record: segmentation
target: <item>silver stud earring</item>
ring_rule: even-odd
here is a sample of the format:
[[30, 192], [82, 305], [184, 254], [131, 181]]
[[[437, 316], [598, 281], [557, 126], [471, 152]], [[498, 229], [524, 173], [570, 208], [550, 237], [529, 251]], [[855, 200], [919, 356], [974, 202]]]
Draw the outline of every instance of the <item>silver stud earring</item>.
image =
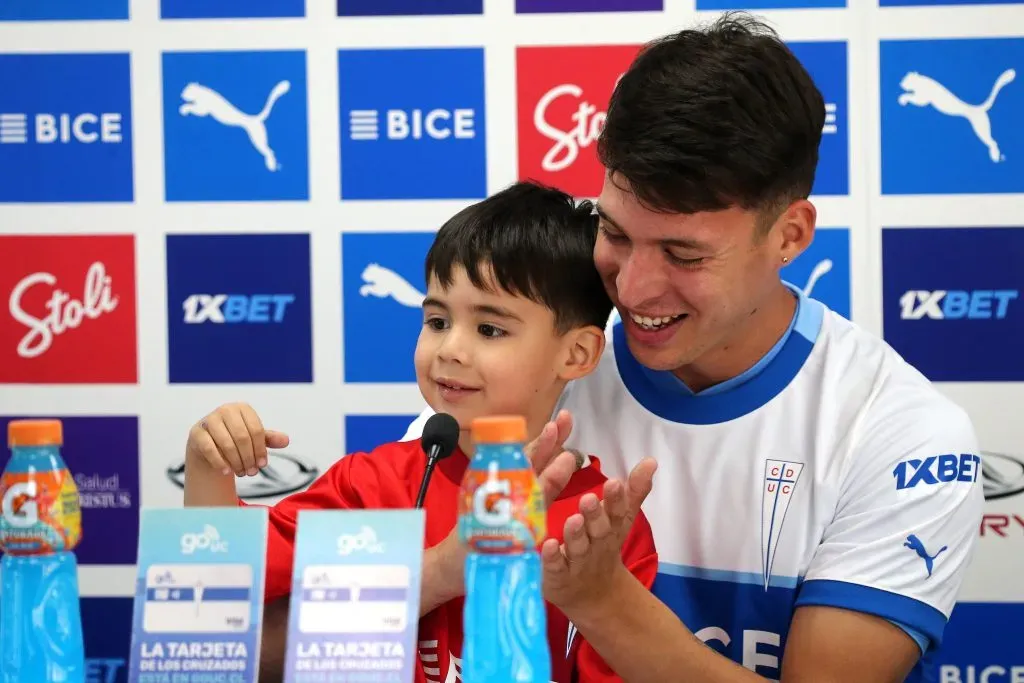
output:
[[787, 258], [789, 257], [783, 256], [782, 261], [784, 263], [788, 263], [789, 259]]

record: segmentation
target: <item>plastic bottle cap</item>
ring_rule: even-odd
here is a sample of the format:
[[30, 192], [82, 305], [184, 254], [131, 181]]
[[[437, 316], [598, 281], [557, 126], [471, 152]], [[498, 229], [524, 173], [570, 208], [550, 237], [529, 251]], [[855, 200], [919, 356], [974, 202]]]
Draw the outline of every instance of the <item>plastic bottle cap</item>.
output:
[[13, 420], [8, 425], [8, 447], [29, 446], [38, 446], [63, 445], [62, 422], [58, 420]]
[[525, 441], [527, 436], [526, 419], [521, 416], [493, 416], [474, 419], [471, 426], [471, 432], [474, 442], [481, 443], [520, 443]]

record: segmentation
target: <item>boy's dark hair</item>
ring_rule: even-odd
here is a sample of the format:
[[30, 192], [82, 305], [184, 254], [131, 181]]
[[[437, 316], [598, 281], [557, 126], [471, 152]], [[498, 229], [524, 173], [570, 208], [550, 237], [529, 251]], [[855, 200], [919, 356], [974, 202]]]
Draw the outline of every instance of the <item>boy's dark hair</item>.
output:
[[655, 40], [645, 46], [613, 90], [598, 148], [599, 159], [609, 171], [618, 172], [641, 203], [652, 209], [667, 213], [691, 213], [736, 207], [763, 212], [762, 217], [772, 219], [793, 200], [807, 197], [812, 190], [825, 114], [824, 99], [807, 71], [773, 30], [745, 13], [726, 13], [705, 29], [684, 30]]
[[556, 329], [562, 333], [588, 324], [604, 328], [613, 307], [593, 262], [593, 252], [597, 231], [597, 219], [590, 201], [574, 202], [572, 197], [558, 190], [532, 182], [518, 182], [487, 198], [460, 211], [440, 228], [426, 258], [426, 278], [436, 277], [442, 287], [451, 286], [455, 268], [463, 267], [474, 286], [483, 289], [488, 287], [487, 276], [492, 275], [497, 286], [512, 294], [526, 297], [549, 308], [554, 313]]

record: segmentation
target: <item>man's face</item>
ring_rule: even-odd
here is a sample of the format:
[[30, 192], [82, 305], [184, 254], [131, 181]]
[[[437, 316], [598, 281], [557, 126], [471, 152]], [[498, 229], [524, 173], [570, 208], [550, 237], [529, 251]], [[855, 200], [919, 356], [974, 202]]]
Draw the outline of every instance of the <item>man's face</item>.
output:
[[777, 281], [777, 251], [770, 250], [772, 239], [759, 239], [755, 213], [733, 208], [722, 211], [689, 215], [656, 213], [642, 206], [632, 194], [619, 188], [607, 176], [598, 203], [600, 229], [593, 257], [609, 294], [623, 320], [630, 350], [640, 363], [654, 370], [675, 370], [696, 363], [709, 352], [726, 351], [737, 337], [745, 332], [752, 315], [773, 291], [772, 283]]

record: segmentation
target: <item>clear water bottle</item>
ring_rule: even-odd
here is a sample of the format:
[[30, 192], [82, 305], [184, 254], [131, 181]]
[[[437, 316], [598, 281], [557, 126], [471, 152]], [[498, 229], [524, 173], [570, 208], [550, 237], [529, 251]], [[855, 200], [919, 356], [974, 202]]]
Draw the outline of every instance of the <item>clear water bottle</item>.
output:
[[79, 491], [59, 452], [63, 444], [62, 423], [56, 420], [21, 420], [9, 422], [8, 441], [12, 454], [0, 480], [0, 549], [3, 553], [0, 569], [0, 683], [85, 683], [85, 663], [76, 558], [73, 551], [81, 539], [81, 520]]
[[547, 636], [545, 603], [542, 592], [542, 569], [538, 547], [546, 535], [546, 513], [542, 491], [524, 451], [526, 424], [524, 418], [499, 416], [474, 420], [471, 427], [475, 451], [463, 479], [459, 505], [459, 533], [468, 550], [465, 568], [464, 635], [462, 658], [462, 676], [465, 683], [549, 683], [551, 675], [551, 656]]

